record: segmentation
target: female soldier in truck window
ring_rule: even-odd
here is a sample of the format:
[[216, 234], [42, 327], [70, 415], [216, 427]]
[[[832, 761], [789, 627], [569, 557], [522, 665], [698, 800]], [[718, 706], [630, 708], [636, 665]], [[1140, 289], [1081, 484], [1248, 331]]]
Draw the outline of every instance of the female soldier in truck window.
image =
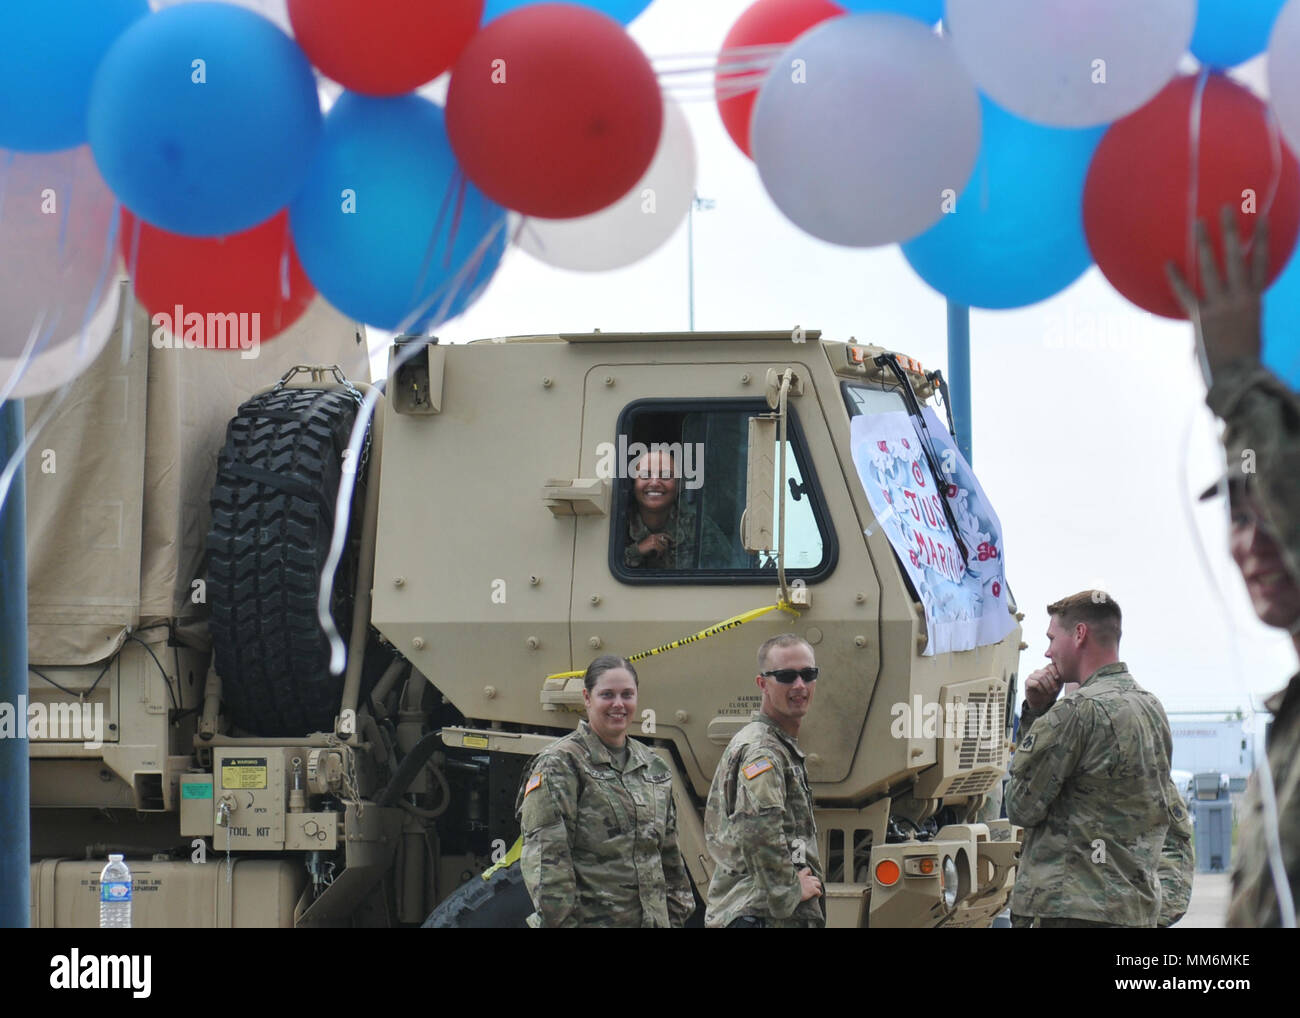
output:
[[661, 758], [626, 734], [637, 716], [638, 679], [628, 660], [605, 654], [589, 664], [583, 680], [587, 721], [542, 752], [525, 772], [516, 808], [524, 840], [520, 863], [524, 880], [537, 912], [528, 919], [532, 926], [681, 927], [694, 910], [694, 896], [678, 846], [671, 770]]
[[730, 543], [713, 520], [706, 515], [702, 521], [698, 550], [696, 546], [697, 508], [681, 498], [681, 475], [671, 452], [655, 450], [645, 454], [635, 463], [631, 502], [628, 514], [628, 533], [623, 562], [629, 567], [668, 569], [725, 568], [732, 565]]

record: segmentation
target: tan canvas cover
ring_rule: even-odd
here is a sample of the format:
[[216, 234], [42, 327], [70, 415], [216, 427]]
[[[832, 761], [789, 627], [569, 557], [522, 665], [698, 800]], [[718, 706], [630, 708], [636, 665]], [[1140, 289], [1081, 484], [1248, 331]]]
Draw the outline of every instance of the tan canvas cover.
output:
[[[29, 623], [29, 659], [33, 665], [70, 666], [94, 663], [117, 651], [128, 629], [154, 618], [194, 618], [205, 611], [191, 599], [193, 581], [200, 577], [208, 519], [208, 496], [227, 423], [240, 403], [299, 363], [339, 364], [350, 379], [370, 380], [363, 329], [318, 298], [293, 328], [261, 345], [257, 358], [244, 358], [239, 350], [156, 348], [148, 313], [124, 292], [117, 327], [100, 358], [75, 383], [54, 417], [37, 436], [26, 460]], [[52, 395], [26, 400], [26, 422], [29, 433]], [[122, 326], [126, 308], [135, 309], [127, 363], [122, 363]]]

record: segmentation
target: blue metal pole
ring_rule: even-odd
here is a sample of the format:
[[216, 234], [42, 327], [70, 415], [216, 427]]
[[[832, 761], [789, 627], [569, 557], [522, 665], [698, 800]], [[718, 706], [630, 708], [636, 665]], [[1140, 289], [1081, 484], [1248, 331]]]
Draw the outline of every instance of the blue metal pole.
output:
[[[0, 512], [0, 711], [9, 712], [12, 725], [0, 739], [0, 928], [28, 927], [30, 922], [29, 748], [27, 738], [27, 611], [24, 471], [19, 468]], [[0, 470], [21, 445], [23, 436], [23, 403], [17, 399], [0, 404]]]
[[948, 367], [947, 378], [954, 424], [957, 430], [957, 445], [967, 462], [973, 464], [972, 419], [970, 397], [971, 385], [969, 334], [969, 307], [947, 301], [948, 350]]

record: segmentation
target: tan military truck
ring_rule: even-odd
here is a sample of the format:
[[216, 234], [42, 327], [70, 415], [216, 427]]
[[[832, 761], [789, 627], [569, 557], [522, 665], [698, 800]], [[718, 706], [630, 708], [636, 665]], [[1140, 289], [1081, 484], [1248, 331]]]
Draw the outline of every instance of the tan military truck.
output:
[[[264, 372], [212, 427], [222, 394], [203, 384], [196, 351], [141, 349], [140, 377], [191, 393], [128, 406], [115, 441], [138, 455], [144, 519], [127, 496], [64, 479], [61, 493], [44, 489], [39, 455], [28, 457], [32, 579], [31, 699], [49, 706], [100, 705], [105, 721], [100, 747], [55, 732], [32, 743], [33, 925], [93, 925], [97, 876], [107, 850], [125, 851], [136, 883], [136, 925], [520, 925], [530, 908], [518, 874], [514, 809], [521, 773], [532, 755], [577, 724], [583, 667], [599, 653], [638, 654], [641, 716], [632, 730], [671, 765], [683, 853], [701, 896], [712, 868], [702, 829], [703, 803], [721, 751], [757, 705], [754, 652], [765, 637], [794, 630], [813, 644], [823, 677], [801, 735], [815, 799], [831, 926], [983, 926], [1007, 905], [1019, 843], [1006, 820], [977, 820], [1004, 775], [1020, 645], [1018, 617], [997, 644], [930, 655], [922, 597], [874, 516], [850, 452], [851, 418], [905, 410], [934, 396], [935, 380], [903, 356], [878, 364], [879, 347], [821, 341], [818, 332], [540, 335], [449, 346], [405, 337], [394, 346], [383, 396], [358, 381], [352, 326], [338, 320], [305, 324], [238, 369]], [[630, 565], [625, 554], [636, 460], [655, 443], [672, 447], [698, 536], [707, 524], [724, 538], [677, 569]], [[348, 647], [346, 671], [334, 675], [316, 606], [338, 503], [350, 518], [328, 608]], [[898, 726], [899, 710], [958, 703], [997, 717], [996, 729]], [[71, 411], [37, 449], [106, 432]], [[365, 395], [379, 400], [359, 457], [344, 452]], [[136, 583], [106, 599], [95, 578], [132, 572]], [[279, 342], [280, 357], [344, 367], [269, 371]], [[63, 504], [65, 525], [42, 525], [44, 498]]]

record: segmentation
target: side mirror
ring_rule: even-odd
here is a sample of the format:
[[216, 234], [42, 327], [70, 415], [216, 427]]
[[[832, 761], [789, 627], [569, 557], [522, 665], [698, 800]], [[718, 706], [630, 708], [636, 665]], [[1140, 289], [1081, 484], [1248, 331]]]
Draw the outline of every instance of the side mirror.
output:
[[775, 547], [773, 510], [776, 485], [776, 461], [778, 416], [752, 416], [748, 423], [748, 450], [746, 484], [746, 506], [741, 522], [741, 541], [746, 552], [772, 551]]

